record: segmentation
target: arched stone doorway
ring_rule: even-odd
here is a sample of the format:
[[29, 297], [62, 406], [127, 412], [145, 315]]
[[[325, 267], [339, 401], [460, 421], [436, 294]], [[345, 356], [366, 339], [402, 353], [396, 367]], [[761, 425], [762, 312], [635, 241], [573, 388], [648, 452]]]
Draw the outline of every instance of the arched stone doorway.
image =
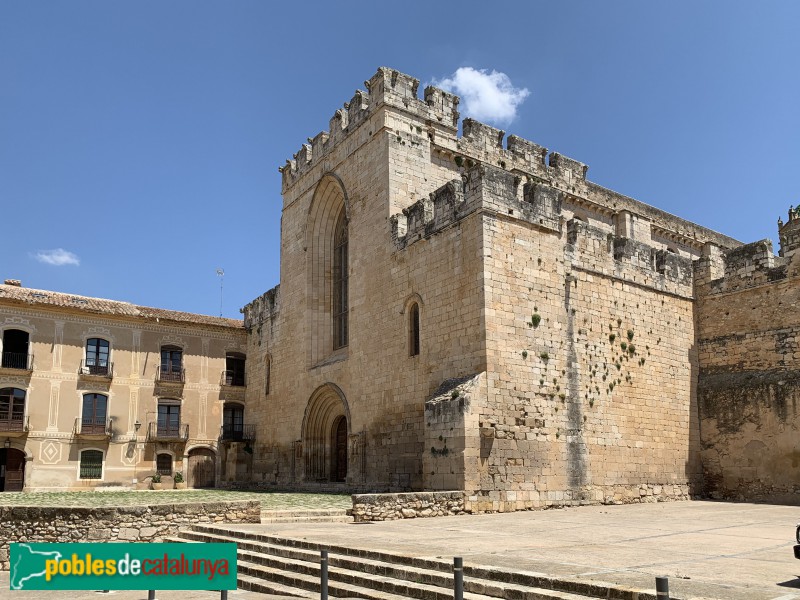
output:
[[347, 443], [350, 422], [349, 411], [344, 394], [336, 385], [328, 383], [320, 387], [312, 394], [307, 406], [302, 429], [302, 438], [305, 462], [305, 481], [332, 482], [343, 482], [347, 480], [348, 468]]
[[22, 451], [12, 448], [0, 448], [0, 492], [5, 491], [22, 491], [24, 486], [25, 462], [25, 455]]
[[215, 473], [216, 469], [215, 452], [207, 448], [196, 448], [189, 451], [188, 458], [188, 480], [189, 487], [196, 488], [210, 488], [215, 486]]

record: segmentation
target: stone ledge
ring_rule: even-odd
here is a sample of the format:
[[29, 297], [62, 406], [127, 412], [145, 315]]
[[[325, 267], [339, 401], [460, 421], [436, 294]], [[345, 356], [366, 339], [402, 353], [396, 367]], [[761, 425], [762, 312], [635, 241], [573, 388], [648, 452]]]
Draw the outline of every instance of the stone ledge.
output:
[[465, 493], [458, 491], [443, 491], [439, 492], [419, 492], [375, 494], [357, 494], [352, 496], [353, 506], [352, 514], [355, 522], [381, 521], [414, 518], [421, 518], [465, 514]]

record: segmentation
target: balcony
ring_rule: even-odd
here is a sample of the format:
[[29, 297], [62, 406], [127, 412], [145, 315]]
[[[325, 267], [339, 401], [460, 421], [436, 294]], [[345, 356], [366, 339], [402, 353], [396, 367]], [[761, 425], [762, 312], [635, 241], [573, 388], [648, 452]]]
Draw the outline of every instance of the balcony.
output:
[[189, 434], [189, 426], [187, 423], [167, 424], [163, 423], [152, 422], [148, 423], [147, 442], [184, 442], [188, 440]]
[[156, 381], [160, 383], [166, 383], [183, 384], [185, 381], [185, 369], [178, 369], [171, 367], [159, 367], [156, 378]]
[[24, 417], [5, 419], [0, 419], [0, 435], [7, 437], [20, 437], [28, 434], [29, 428], [29, 416]]
[[75, 419], [74, 432], [75, 436], [87, 439], [99, 440], [111, 438], [112, 433], [112, 423], [111, 419], [88, 418], [79, 418]]
[[78, 373], [83, 377], [105, 379], [113, 379], [113, 362], [108, 362], [98, 363], [98, 361], [84, 359], [81, 362]]
[[33, 353], [27, 353], [3, 352], [0, 361], [0, 368], [4, 369], [29, 372], [33, 370]]
[[225, 442], [254, 442], [255, 440], [256, 428], [254, 424], [230, 424], [228, 425], [222, 425], [220, 433], [220, 441]]
[[245, 378], [245, 373], [242, 371], [230, 370], [222, 371], [221, 382], [221, 386], [240, 387], [246, 387]]

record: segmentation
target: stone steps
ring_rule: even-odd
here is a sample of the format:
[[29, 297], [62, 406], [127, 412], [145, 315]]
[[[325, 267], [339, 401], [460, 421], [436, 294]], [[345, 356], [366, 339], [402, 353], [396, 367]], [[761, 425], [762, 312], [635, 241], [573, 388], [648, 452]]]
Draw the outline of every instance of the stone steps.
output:
[[[443, 560], [418, 558], [378, 551], [363, 550], [339, 546], [327, 546], [329, 553], [329, 594], [334, 597], [351, 597], [372, 600], [392, 600], [396, 598], [415, 598], [419, 600], [450, 600], [453, 596], [452, 563]], [[196, 525], [170, 541], [197, 542], [234, 542], [238, 544], [238, 561], [241, 588], [268, 593], [287, 594], [286, 589], [294, 589], [297, 596], [319, 593], [320, 551], [324, 546], [314, 542], [245, 531], [231, 530], [219, 525]], [[464, 569], [465, 600], [586, 600], [591, 597], [618, 600], [655, 600], [654, 593], [630, 590], [606, 584], [550, 577], [542, 574], [490, 567], [479, 567], [466, 565]]]
[[298, 509], [296, 510], [261, 510], [261, 523], [321, 523], [325, 522], [334, 523], [348, 523], [354, 521], [348, 509]]

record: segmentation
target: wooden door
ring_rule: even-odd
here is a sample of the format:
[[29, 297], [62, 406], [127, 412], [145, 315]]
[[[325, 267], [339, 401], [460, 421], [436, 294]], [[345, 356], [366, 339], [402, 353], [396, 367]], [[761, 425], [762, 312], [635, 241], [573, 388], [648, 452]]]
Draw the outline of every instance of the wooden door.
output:
[[10, 449], [6, 450], [5, 473], [3, 491], [22, 491], [24, 486], [24, 479], [25, 457], [24, 453], [15, 449]]
[[203, 488], [214, 487], [215, 483], [215, 457], [214, 452], [208, 449], [196, 449], [189, 452], [189, 482], [191, 487], [196, 488]]

